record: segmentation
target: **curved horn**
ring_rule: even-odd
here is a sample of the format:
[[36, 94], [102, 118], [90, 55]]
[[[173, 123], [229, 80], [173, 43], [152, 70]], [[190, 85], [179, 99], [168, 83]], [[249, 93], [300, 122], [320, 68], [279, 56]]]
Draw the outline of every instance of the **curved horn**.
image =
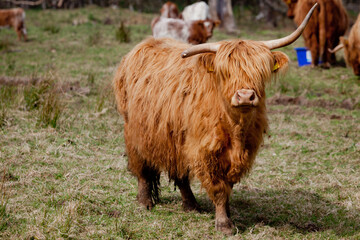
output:
[[327, 50], [331, 53], [334, 53], [338, 51], [344, 47], [344, 46], [342, 43], [340, 44], [333, 49], [328, 48], [330, 49]]
[[220, 46], [220, 44], [216, 43], [203, 43], [205, 44], [201, 44], [193, 46], [184, 51], [181, 55], [183, 59], [184, 58], [188, 57], [201, 53], [206, 53], [210, 52], [212, 53], [216, 53]]
[[318, 5], [318, 3], [315, 3], [313, 7], [310, 10], [301, 24], [293, 33], [285, 37], [279, 39], [266, 41], [262, 41], [270, 50], [286, 46], [292, 43], [299, 38], [306, 26], [311, 16], [315, 9]]

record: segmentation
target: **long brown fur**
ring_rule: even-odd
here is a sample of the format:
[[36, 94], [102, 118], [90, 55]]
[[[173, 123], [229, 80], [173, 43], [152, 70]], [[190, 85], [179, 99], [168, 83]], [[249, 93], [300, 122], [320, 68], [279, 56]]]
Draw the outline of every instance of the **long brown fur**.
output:
[[[237, 40], [220, 42], [221, 46], [216, 54], [210, 53], [196, 55], [190, 58], [182, 59], [180, 53], [191, 46], [174, 40], [148, 38], [139, 44], [122, 59], [114, 79], [114, 88], [118, 109], [125, 119], [124, 134], [129, 158], [128, 168], [139, 179], [143, 178], [144, 168], [154, 169], [156, 177], [162, 171], [167, 172], [170, 178], [176, 180], [197, 177], [216, 206], [228, 200], [233, 185], [238, 182], [251, 168], [268, 126], [265, 102], [265, 84], [275, 76], [273, 70], [276, 63], [284, 70], [289, 60], [282, 52], [272, 52], [259, 42]], [[235, 108], [230, 105], [232, 95], [239, 89], [254, 89], [260, 100], [260, 106], [253, 108]]]
[[351, 29], [348, 39], [342, 38], [340, 38], [341, 43], [344, 45], [345, 57], [345, 59], [348, 65], [352, 67], [353, 69], [354, 74], [360, 76], [360, 14], [359, 14], [355, 23]]
[[348, 17], [345, 9], [342, 4], [341, 0], [284, 0], [287, 4], [289, 8], [288, 11], [288, 17], [294, 18], [295, 23], [299, 26], [307, 13], [316, 2], [321, 6], [315, 10], [308, 24], [303, 33], [306, 47], [310, 49], [312, 57], [312, 65], [316, 66], [319, 62], [319, 57], [325, 66], [336, 63], [335, 54], [329, 52], [327, 49], [336, 47], [339, 42], [339, 37], [344, 35], [348, 27]]

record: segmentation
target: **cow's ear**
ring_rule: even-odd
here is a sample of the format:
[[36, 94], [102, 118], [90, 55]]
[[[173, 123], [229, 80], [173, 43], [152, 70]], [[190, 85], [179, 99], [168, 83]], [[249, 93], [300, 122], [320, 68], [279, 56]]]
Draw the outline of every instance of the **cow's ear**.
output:
[[283, 53], [279, 51], [275, 51], [273, 52], [272, 52], [274, 60], [274, 64], [273, 67], [272, 72], [276, 73], [278, 72], [282, 72], [286, 70], [288, 66], [289, 60], [286, 54]]
[[208, 73], [210, 73], [214, 72], [214, 62], [215, 54], [211, 53], [205, 53], [207, 54], [202, 54], [202, 55], [199, 59], [200, 62], [201, 60], [201, 64], [204, 66]]

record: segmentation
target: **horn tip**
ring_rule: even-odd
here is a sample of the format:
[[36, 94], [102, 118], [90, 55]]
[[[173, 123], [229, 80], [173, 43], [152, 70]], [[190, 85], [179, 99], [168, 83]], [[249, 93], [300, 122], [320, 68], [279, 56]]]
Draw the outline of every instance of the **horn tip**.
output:
[[181, 57], [184, 58], [186, 58], [188, 55], [189, 54], [185, 51], [181, 53]]

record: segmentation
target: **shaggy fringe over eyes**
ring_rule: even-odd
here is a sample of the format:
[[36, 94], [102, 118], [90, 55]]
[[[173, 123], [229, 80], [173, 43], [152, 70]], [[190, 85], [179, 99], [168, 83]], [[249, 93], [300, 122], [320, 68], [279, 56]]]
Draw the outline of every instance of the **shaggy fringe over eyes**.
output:
[[[227, 89], [223, 89], [223, 94], [233, 94], [233, 92], [228, 93], [230, 89], [239, 89], [246, 88], [255, 90], [259, 97], [264, 97], [265, 93], [264, 87], [266, 82], [270, 82], [273, 74], [273, 70], [275, 62], [272, 54], [270, 50], [259, 42], [253, 41], [244, 41], [240, 40], [236, 41], [233, 40], [222, 44], [214, 59], [214, 65], [222, 86], [226, 86]], [[222, 84], [223, 80], [227, 83]]]

